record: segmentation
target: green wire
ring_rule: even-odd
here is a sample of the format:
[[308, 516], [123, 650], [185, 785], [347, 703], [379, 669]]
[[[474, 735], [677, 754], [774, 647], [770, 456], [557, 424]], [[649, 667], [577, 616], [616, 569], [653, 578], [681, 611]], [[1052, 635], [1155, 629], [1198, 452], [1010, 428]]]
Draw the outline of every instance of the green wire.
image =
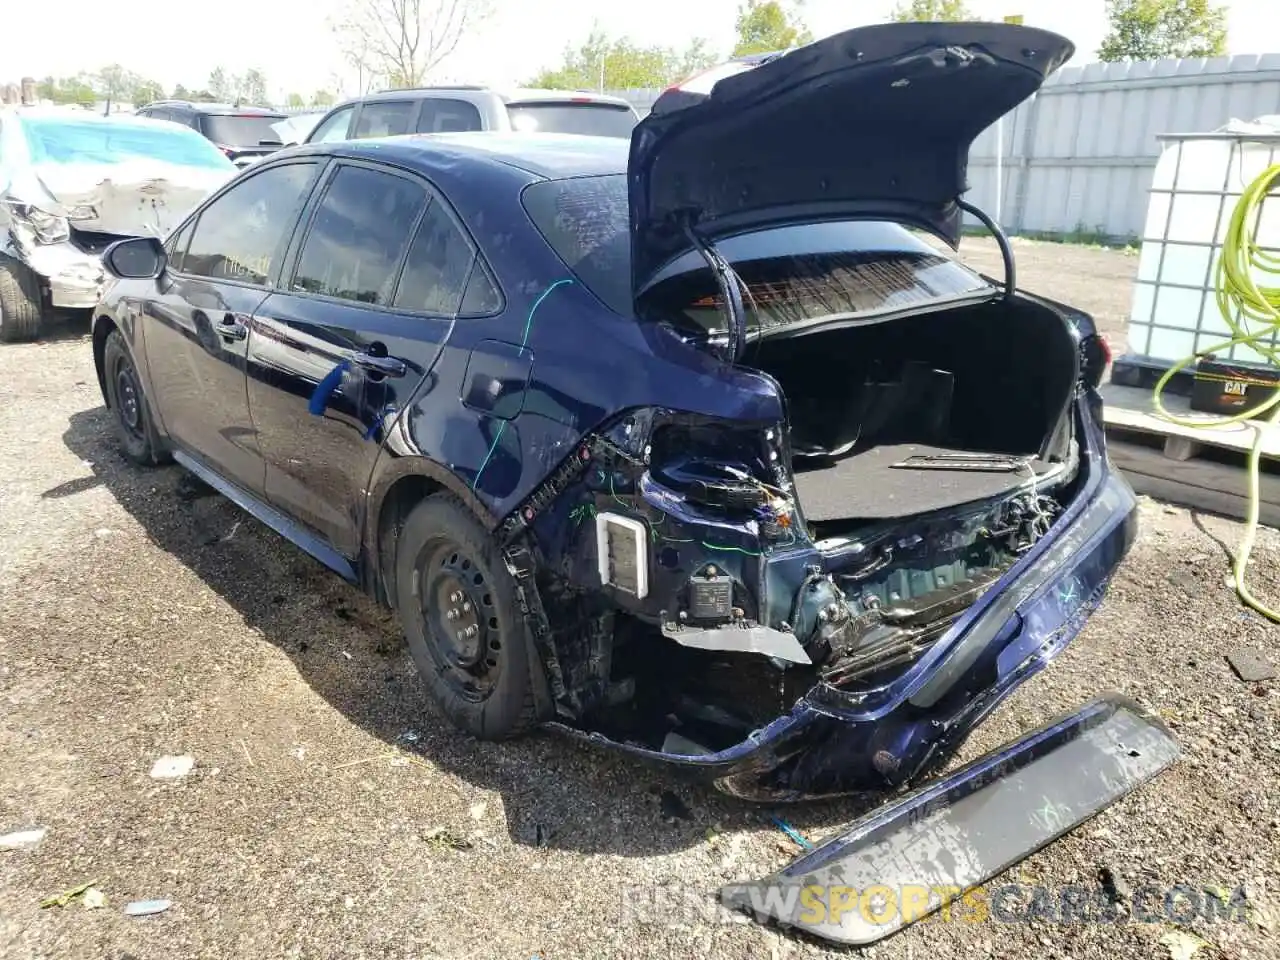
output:
[[[734, 552], [749, 556], [757, 557], [763, 555], [758, 551], [752, 551], [737, 547], [729, 546], [719, 546], [704, 542], [663, 537], [663, 542], [678, 544], [698, 543], [705, 549], [722, 552]], [[610, 493], [613, 499], [623, 507], [630, 509], [631, 505], [622, 500], [616, 493], [614, 482], [614, 474], [610, 470], [609, 483]], [[656, 527], [667, 521], [664, 513], [658, 522], [649, 521], [651, 537], [654, 543], [658, 542]]]
[[[1274, 275], [1280, 273], [1280, 258], [1258, 246], [1248, 224], [1260, 220], [1263, 202], [1280, 186], [1280, 164], [1273, 164], [1246, 188], [1233, 210], [1215, 273], [1216, 306], [1234, 336], [1175, 363], [1159, 380], [1154, 389], [1154, 403], [1160, 414], [1174, 425], [1209, 430], [1256, 419], [1267, 413], [1264, 427], [1257, 426], [1248, 461], [1247, 487], [1248, 505], [1245, 529], [1233, 561], [1234, 586], [1243, 603], [1273, 622], [1280, 623], [1280, 613], [1256, 599], [1245, 579], [1260, 519], [1260, 466], [1263, 437], [1280, 419], [1280, 391], [1251, 409], [1211, 421], [1176, 417], [1164, 407], [1162, 394], [1174, 376], [1203, 357], [1238, 346], [1247, 346], [1273, 366], [1280, 367], [1280, 351], [1274, 345], [1261, 342], [1280, 333], [1280, 287], [1258, 285], [1253, 276], [1253, 270]], [[1249, 324], [1260, 325], [1256, 333]]]

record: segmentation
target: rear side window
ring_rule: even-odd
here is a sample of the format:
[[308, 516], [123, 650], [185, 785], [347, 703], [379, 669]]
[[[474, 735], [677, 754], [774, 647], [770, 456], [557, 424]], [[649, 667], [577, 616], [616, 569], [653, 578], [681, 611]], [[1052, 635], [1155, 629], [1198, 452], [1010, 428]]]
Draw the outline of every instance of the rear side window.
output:
[[508, 111], [513, 129], [524, 132], [558, 133], [629, 138], [638, 121], [630, 107], [601, 103], [552, 103], [509, 104]]
[[418, 107], [418, 101], [382, 101], [364, 104], [359, 114], [353, 139], [374, 138], [406, 134], [414, 132], [414, 122]]
[[484, 129], [480, 111], [473, 104], [461, 100], [442, 98], [433, 98], [423, 101], [422, 112], [417, 125], [418, 132], [430, 133], [476, 131]]
[[183, 264], [183, 272], [216, 280], [230, 280], [265, 286], [287, 237], [293, 227], [314, 173], [315, 163], [291, 163], [264, 170], [237, 182], [202, 211], [196, 224]]
[[502, 307], [502, 297], [483, 260], [477, 258], [465, 291], [460, 310], [460, 316], [473, 317], [487, 316], [497, 313]]
[[425, 188], [410, 180], [393, 174], [356, 166], [341, 166], [331, 180], [314, 214], [290, 289], [373, 305], [389, 305], [394, 292], [400, 263], [427, 200]]
[[395, 300], [397, 308], [441, 316], [454, 316], [460, 311], [466, 283], [477, 255], [442, 203], [433, 202], [426, 214], [411, 247]]

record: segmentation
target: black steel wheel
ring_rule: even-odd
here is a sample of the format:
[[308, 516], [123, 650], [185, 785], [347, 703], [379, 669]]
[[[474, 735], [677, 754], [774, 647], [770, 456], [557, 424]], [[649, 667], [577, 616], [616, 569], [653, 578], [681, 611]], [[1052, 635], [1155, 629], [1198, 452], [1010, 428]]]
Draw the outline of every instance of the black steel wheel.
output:
[[449, 719], [461, 729], [483, 739], [501, 739], [524, 733], [538, 723], [533, 683], [543, 681], [516, 597], [515, 584], [488, 532], [464, 506], [445, 494], [424, 499], [408, 516], [397, 540], [395, 570], [397, 607], [410, 651], [434, 698]]
[[421, 554], [418, 569], [419, 615], [424, 618], [432, 641], [431, 650], [441, 676], [459, 696], [479, 702], [492, 693], [501, 669], [502, 644], [494, 596], [485, 575], [463, 547], [447, 536], [428, 541]]
[[113, 330], [106, 339], [103, 354], [103, 372], [109, 408], [121, 450], [128, 459], [140, 465], [153, 465], [162, 461], [159, 441], [150, 417], [150, 411], [135, 364], [118, 330]]

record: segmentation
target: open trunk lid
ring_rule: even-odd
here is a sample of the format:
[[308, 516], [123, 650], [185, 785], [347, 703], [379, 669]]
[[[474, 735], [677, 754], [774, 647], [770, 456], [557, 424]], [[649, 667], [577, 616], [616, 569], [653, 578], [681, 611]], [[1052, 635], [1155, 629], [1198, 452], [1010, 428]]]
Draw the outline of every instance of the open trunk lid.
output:
[[958, 244], [961, 216], [957, 202], [966, 189], [969, 147], [980, 132], [1034, 93], [1075, 51], [1069, 40], [1044, 30], [999, 23], [913, 23], [861, 27], [820, 40], [719, 80], [707, 95], [676, 89], [663, 95], [632, 135], [629, 168], [633, 293], [639, 296], [669, 260], [697, 247], [689, 228], [704, 242], [765, 227], [827, 219], [880, 218], [916, 225]]

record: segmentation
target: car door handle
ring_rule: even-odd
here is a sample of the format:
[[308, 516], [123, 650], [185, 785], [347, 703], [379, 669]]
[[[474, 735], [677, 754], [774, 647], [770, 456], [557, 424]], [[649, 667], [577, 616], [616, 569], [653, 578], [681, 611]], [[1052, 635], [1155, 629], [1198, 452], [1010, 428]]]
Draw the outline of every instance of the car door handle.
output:
[[407, 372], [407, 365], [403, 360], [394, 357], [380, 356], [368, 353], [357, 353], [352, 356], [352, 362], [356, 365], [367, 370], [389, 377], [403, 377]]
[[247, 338], [248, 332], [248, 327], [238, 319], [236, 315], [228, 313], [222, 319], [218, 325], [217, 332], [223, 338], [231, 340], [243, 340]]

